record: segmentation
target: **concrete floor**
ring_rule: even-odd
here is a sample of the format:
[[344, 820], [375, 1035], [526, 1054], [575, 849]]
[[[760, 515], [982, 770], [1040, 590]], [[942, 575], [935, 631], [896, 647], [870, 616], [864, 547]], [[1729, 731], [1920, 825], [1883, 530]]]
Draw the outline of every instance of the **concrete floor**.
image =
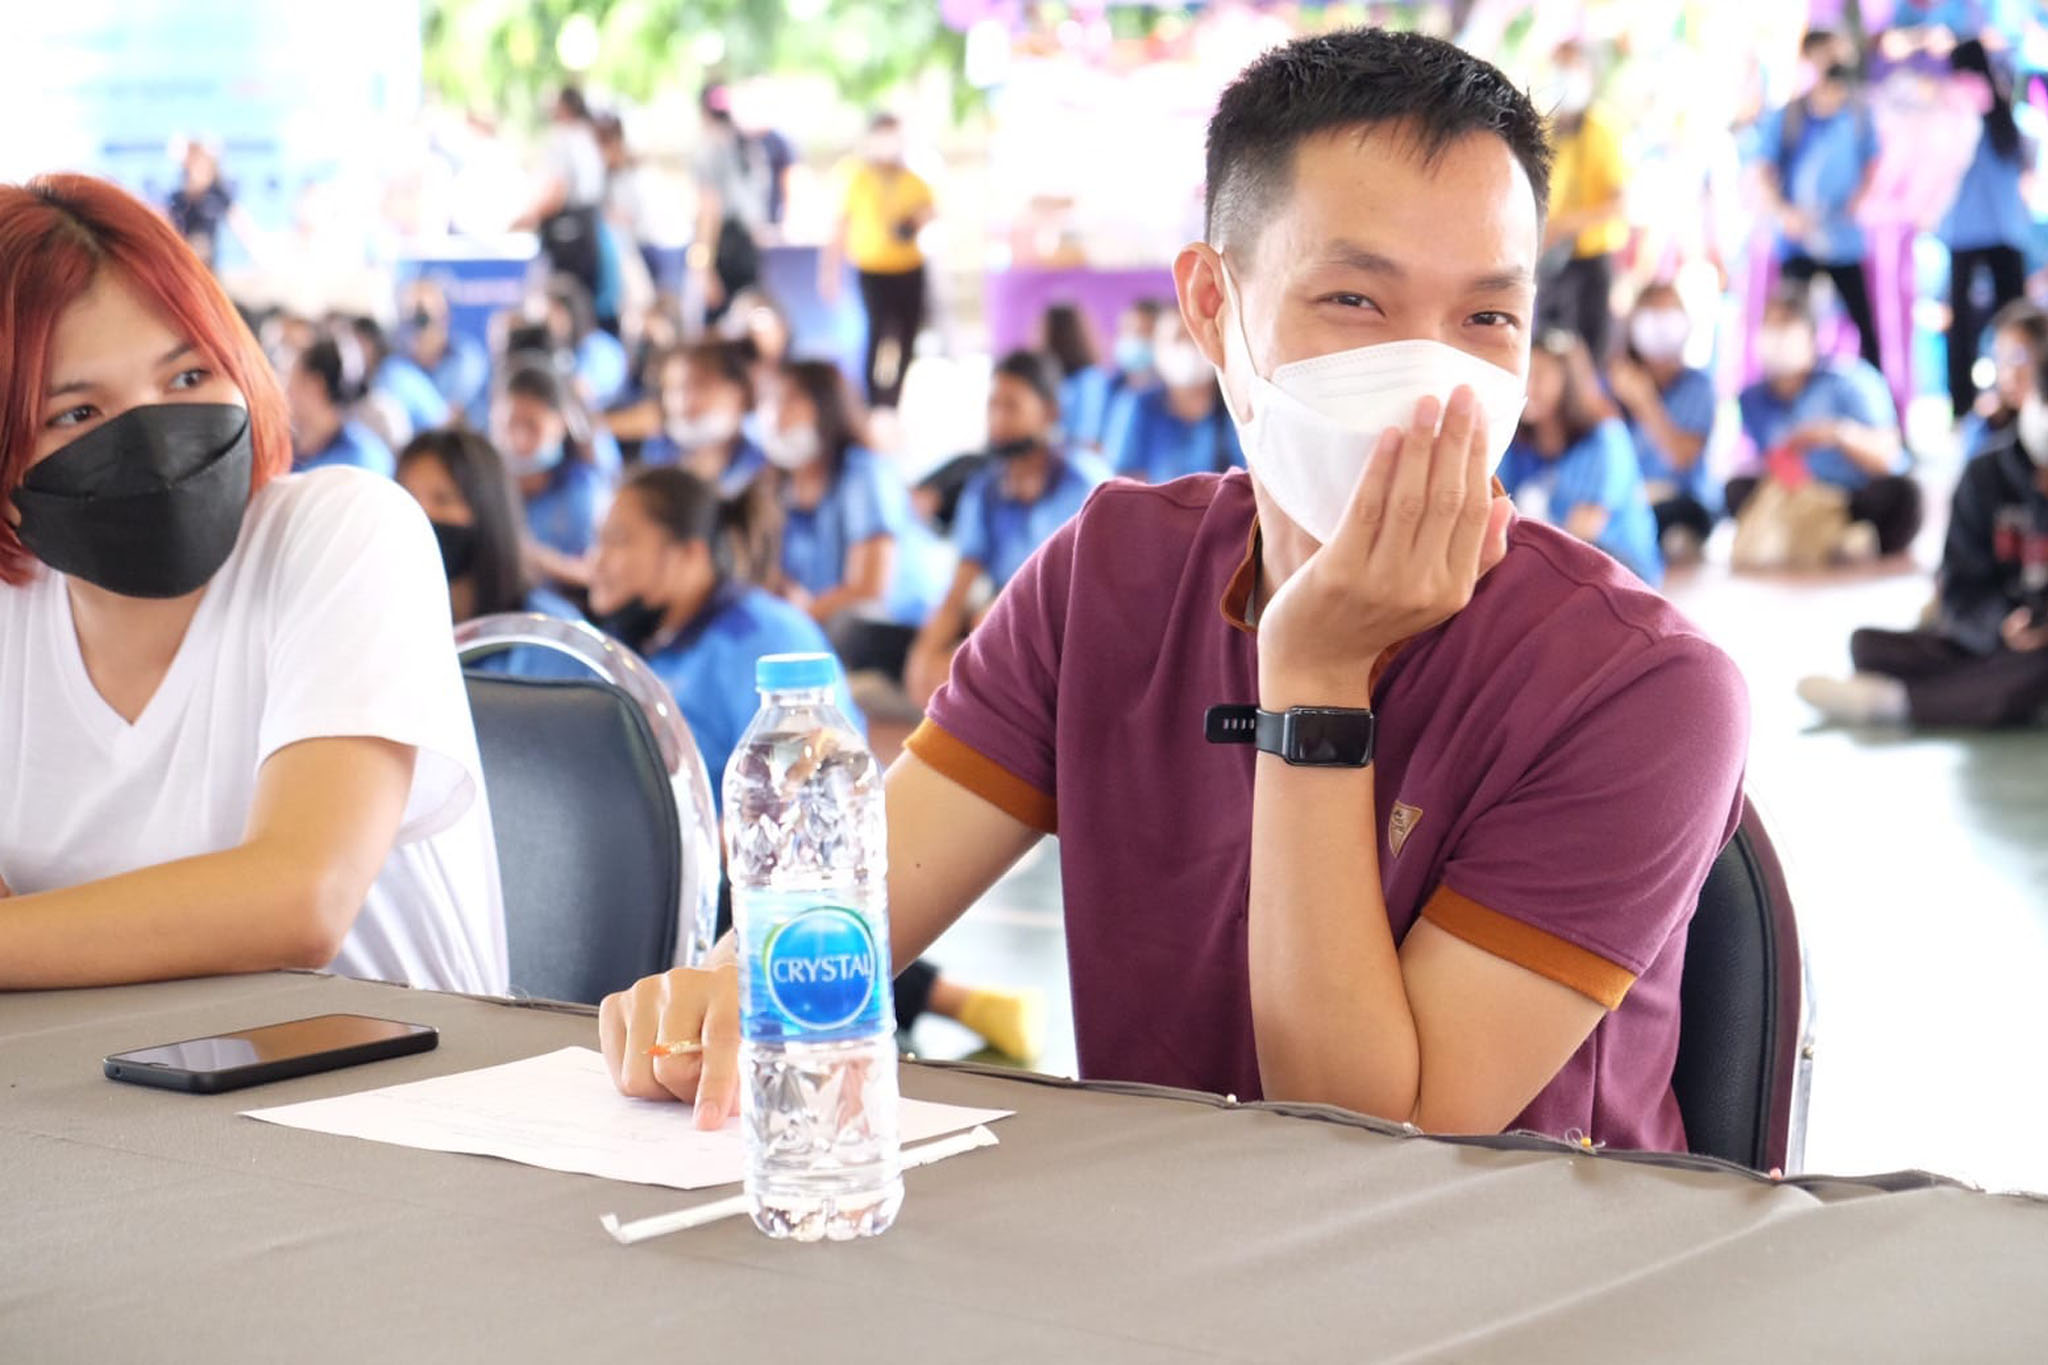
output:
[[[1920, 1167], [1997, 1188], [2048, 1189], [2048, 1096], [2041, 1063], [2048, 1025], [2048, 734], [1931, 735], [1820, 730], [1792, 690], [1804, 673], [1846, 671], [1846, 636], [1859, 624], [1909, 626], [1926, 603], [1940, 525], [1920, 539], [1921, 564], [1891, 563], [1841, 580], [1739, 579], [1718, 563], [1674, 576], [1669, 593], [1744, 669], [1752, 691], [1753, 737], [1749, 786], [1789, 867], [1814, 987], [1818, 1037], [1806, 1169], [1847, 1174]], [[1075, 1074], [1055, 849], [1049, 841], [947, 934], [931, 955], [959, 980], [1035, 987], [1046, 994], [1052, 1028], [1042, 1070]], [[967, 1056], [976, 1040], [940, 1019], [920, 1024], [913, 1044], [932, 1056]], [[1953, 461], [1938, 458], [1926, 475], [1936, 490], [1952, 479]]]

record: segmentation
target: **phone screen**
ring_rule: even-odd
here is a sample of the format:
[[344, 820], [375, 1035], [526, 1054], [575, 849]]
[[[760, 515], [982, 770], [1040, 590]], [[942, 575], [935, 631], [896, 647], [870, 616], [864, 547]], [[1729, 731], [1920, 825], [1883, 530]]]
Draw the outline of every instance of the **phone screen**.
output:
[[196, 1072], [215, 1072], [333, 1052], [432, 1031], [422, 1026], [355, 1015], [332, 1014], [117, 1054], [112, 1060], [136, 1065]]

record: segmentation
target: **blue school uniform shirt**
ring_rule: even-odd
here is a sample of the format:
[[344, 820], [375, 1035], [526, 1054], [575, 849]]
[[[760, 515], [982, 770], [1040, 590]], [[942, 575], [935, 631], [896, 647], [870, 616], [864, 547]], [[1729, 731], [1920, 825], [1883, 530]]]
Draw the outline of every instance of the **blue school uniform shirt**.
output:
[[[721, 498], [730, 499], [745, 491], [767, 466], [766, 456], [756, 443], [742, 434], [724, 471], [719, 477], [717, 490]], [[658, 434], [643, 443], [640, 456], [641, 464], [652, 467], [674, 466], [683, 462], [684, 454], [680, 447], [665, 434]]]
[[1037, 549], [1078, 513], [1094, 489], [1110, 478], [1109, 471], [1098, 459], [1076, 453], [1056, 459], [1043, 495], [1033, 503], [1021, 503], [1004, 492], [1004, 466], [995, 462], [975, 475], [964, 488], [954, 523], [953, 540], [960, 560], [981, 565], [998, 589], [1003, 588]]
[[395, 457], [387, 445], [373, 432], [361, 423], [351, 420], [344, 423], [330, 442], [321, 450], [307, 455], [295, 456], [294, 469], [301, 472], [312, 469], [341, 466], [362, 468], [389, 477], [395, 476]]
[[789, 579], [815, 598], [842, 586], [851, 548], [882, 535], [896, 540], [895, 569], [882, 606], [888, 619], [904, 625], [920, 625], [945, 587], [932, 581], [939, 571], [935, 547], [942, 552], [945, 547], [912, 514], [908, 491], [893, 469], [873, 452], [856, 446], [847, 451], [841, 470], [816, 508], [802, 509], [786, 501], [782, 568]]
[[404, 413], [411, 428], [417, 432], [441, 427], [450, 420], [450, 405], [430, 376], [409, 358], [393, 353], [380, 366], [373, 386], [375, 390], [389, 396]]
[[[1642, 425], [1629, 418], [1627, 425], [1645, 482], [1673, 484], [1713, 513], [1719, 501], [1710, 479], [1705, 449], [1686, 471], [1677, 469], [1665, 452]], [[1668, 417], [1679, 430], [1710, 439], [1719, 403], [1711, 377], [1703, 371], [1687, 367], [1661, 395]]]
[[1826, 119], [1807, 113], [1798, 118], [1796, 141], [1787, 154], [1784, 144], [1786, 109], [1780, 108], [1765, 116], [1757, 130], [1757, 151], [1765, 163], [1783, 170], [1782, 192], [1787, 201], [1814, 216], [1817, 225], [1812, 240], [1799, 242], [1781, 238], [1779, 249], [1781, 260], [1805, 253], [1823, 265], [1845, 265], [1862, 261], [1866, 250], [1863, 229], [1847, 212], [1870, 166], [1880, 153], [1873, 116], [1854, 99]]
[[[730, 583], [719, 589], [705, 609], [673, 639], [645, 659], [672, 694], [705, 762], [715, 801], [721, 806], [724, 771], [738, 742], [757, 711], [756, 664], [763, 656], [785, 653], [832, 653], [822, 629], [799, 609], [757, 588]], [[842, 672], [836, 699], [840, 710], [865, 735], [865, 720], [851, 698]]]
[[442, 357], [428, 373], [432, 383], [452, 411], [471, 415], [473, 424], [481, 422], [476, 412], [480, 404], [487, 404], [491, 368], [488, 350], [475, 339], [461, 333], [451, 333]]
[[574, 359], [576, 374], [588, 386], [592, 407], [601, 410], [610, 406], [624, 393], [630, 379], [630, 362], [625, 347], [617, 338], [601, 330], [594, 330], [577, 345]]
[[1212, 473], [1245, 466], [1235, 427], [1219, 396], [1209, 416], [1190, 424], [1168, 409], [1166, 389], [1127, 391], [1113, 403], [1103, 438], [1102, 456], [1115, 473], [1157, 484], [1195, 473]]
[[1499, 478], [1511, 495], [1532, 484], [1547, 488], [1552, 520], [1561, 527], [1572, 508], [1596, 504], [1608, 511], [1607, 525], [1594, 543], [1652, 587], [1661, 584], [1664, 568], [1659, 548], [1655, 517], [1646, 496], [1634, 446], [1623, 423], [1610, 418], [1552, 460], [1545, 460], [1528, 441], [1519, 439], [1510, 446], [1499, 469]]
[[[1897, 428], [1896, 408], [1883, 375], [1859, 358], [1839, 358], [1820, 363], [1801, 390], [1789, 400], [1782, 399], [1762, 380], [1744, 389], [1738, 400], [1744, 432], [1759, 455], [1767, 455], [1798, 427], [1810, 421], [1843, 419], [1878, 428]], [[1827, 447], [1807, 451], [1807, 466], [1816, 480], [1854, 492], [1869, 483], [1872, 476], [1861, 469], [1839, 448]], [[1907, 460], [1902, 448], [1890, 472], [1903, 473]]]
[[[552, 649], [522, 646], [491, 655], [466, 666], [468, 671], [509, 677], [552, 679], [588, 679], [597, 676], [590, 668], [569, 656]], [[565, 598], [545, 587], [534, 587], [526, 596], [520, 610], [561, 620], [581, 622], [587, 618]]]
[[1958, 187], [1956, 196], [1938, 228], [1939, 239], [1953, 251], [1979, 250], [2002, 246], [2025, 250], [2033, 237], [2034, 221], [2022, 194], [2021, 176], [2032, 160], [2032, 144], [2023, 136], [2017, 156], [2010, 161], [1997, 155], [1987, 136], [1980, 138], [1972, 160]]
[[592, 465], [566, 458], [550, 472], [550, 481], [543, 491], [526, 499], [527, 528], [536, 541], [565, 555], [581, 556], [588, 552], [609, 502], [610, 482], [605, 473]]

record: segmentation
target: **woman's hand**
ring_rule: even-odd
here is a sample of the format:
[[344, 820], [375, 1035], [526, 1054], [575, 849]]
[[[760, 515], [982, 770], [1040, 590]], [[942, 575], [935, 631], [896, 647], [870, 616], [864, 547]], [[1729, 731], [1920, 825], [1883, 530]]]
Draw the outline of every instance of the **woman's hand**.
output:
[[601, 1044], [610, 1074], [621, 1093], [640, 1099], [677, 1099], [695, 1104], [695, 1127], [707, 1131], [719, 1128], [738, 1106], [740, 1028], [737, 966], [729, 962], [711, 969], [681, 968], [642, 979], [626, 991], [609, 996], [602, 1002], [599, 1019]]

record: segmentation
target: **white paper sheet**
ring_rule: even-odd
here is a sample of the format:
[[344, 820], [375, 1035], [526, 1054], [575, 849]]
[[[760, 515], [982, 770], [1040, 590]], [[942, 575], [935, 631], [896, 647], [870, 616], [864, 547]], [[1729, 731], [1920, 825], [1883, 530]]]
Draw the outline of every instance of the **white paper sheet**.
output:
[[[243, 1116], [285, 1126], [429, 1150], [492, 1156], [539, 1167], [624, 1181], [694, 1190], [743, 1180], [745, 1155], [737, 1116], [716, 1132], [698, 1132], [688, 1105], [630, 1099], [617, 1093], [599, 1052], [573, 1047], [513, 1063], [335, 1098], [248, 1112]], [[980, 1110], [905, 1099], [901, 1102], [900, 1141], [906, 1144], [964, 1130], [1008, 1116], [1012, 1111]]]

